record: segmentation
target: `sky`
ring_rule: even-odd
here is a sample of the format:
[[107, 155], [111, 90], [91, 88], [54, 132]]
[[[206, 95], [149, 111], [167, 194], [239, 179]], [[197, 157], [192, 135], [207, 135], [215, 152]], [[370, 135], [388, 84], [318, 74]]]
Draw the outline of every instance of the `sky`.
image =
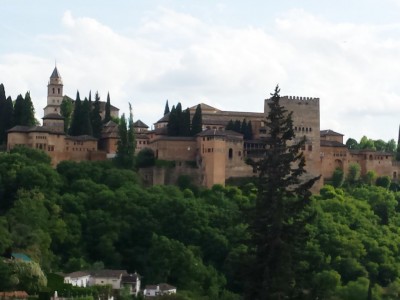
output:
[[78, 90], [82, 99], [97, 91], [104, 102], [109, 91], [112, 104], [127, 114], [131, 102], [135, 121], [140, 119], [150, 127], [162, 117], [166, 100], [171, 106], [181, 102], [183, 108], [205, 103], [222, 110], [263, 112], [265, 100], [279, 83], [282, 96], [319, 97], [321, 129], [330, 129], [345, 135], [344, 139], [351, 138], [358, 140], [364, 135], [373, 139], [398, 139], [400, 118], [400, 0], [340, 0], [332, 1], [310, 0], [283, 0], [277, 1], [255, 0], [244, 1], [178, 0], [137, 0], [125, 1], [85, 0], [53, 1], [0, 0], [0, 83], [4, 83], [6, 94], [14, 98], [29, 91], [35, 106], [37, 118], [43, 117], [43, 109], [46, 105], [47, 83], [56, 63], [64, 84], [64, 93], [74, 99]]

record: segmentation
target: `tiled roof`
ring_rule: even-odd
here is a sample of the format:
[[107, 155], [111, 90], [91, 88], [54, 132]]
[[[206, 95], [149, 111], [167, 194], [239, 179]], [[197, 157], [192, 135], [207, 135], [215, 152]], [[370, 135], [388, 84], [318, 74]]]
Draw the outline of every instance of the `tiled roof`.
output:
[[55, 67], [50, 77], [51, 78], [61, 78], [61, 76], [57, 68], [58, 67]]
[[345, 135], [336, 132], [332, 130], [321, 130], [320, 132], [320, 136], [343, 136]]
[[134, 127], [143, 128], [149, 128], [149, 126], [148, 126], [143, 122], [140, 120], [137, 121], [133, 123]]
[[177, 288], [173, 286], [166, 283], [161, 283], [160, 282], [159, 287], [161, 291], [165, 291], [175, 289]]
[[77, 272], [73, 272], [68, 274], [64, 274], [64, 277], [78, 278], [79, 277], [89, 276], [91, 274], [87, 271], [75, 271]]
[[202, 113], [205, 112], [209, 111], [216, 112], [220, 112], [220, 110], [216, 108], [211, 106], [204, 103], [199, 103], [201, 104], [198, 104], [189, 108], [189, 109], [193, 111], [194, 110], [196, 110], [198, 105], [200, 105], [202, 112]]
[[106, 269], [102, 270], [97, 270], [89, 271], [90, 275], [91, 275], [94, 277], [113, 278], [118, 278], [121, 276], [129, 275], [126, 270], [115, 270]]
[[56, 119], [61, 120], [65, 119], [64, 117], [57, 113], [51, 113], [46, 115], [41, 119]]

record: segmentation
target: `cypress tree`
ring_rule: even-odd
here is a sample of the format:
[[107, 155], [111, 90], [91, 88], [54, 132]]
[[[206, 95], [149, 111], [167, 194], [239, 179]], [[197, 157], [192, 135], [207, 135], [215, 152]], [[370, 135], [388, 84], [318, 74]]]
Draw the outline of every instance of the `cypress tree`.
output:
[[299, 299], [303, 291], [298, 261], [300, 252], [304, 250], [306, 240], [305, 226], [307, 222], [307, 211], [311, 194], [309, 190], [319, 177], [305, 180], [303, 176], [305, 172], [305, 160], [301, 148], [305, 142], [304, 138], [296, 143], [293, 127], [292, 113], [287, 112], [281, 104], [278, 85], [268, 104], [269, 110], [266, 121], [266, 126], [269, 130], [270, 137], [266, 142], [266, 154], [264, 159], [251, 163], [259, 175], [257, 184], [258, 192], [255, 207], [251, 215], [250, 230], [252, 237], [252, 246], [254, 258], [249, 269], [248, 283], [246, 287], [246, 299]]
[[253, 138], [252, 125], [251, 121], [248, 121], [248, 122], [245, 134], [245, 139], [248, 140], [252, 140]]
[[190, 123], [191, 119], [190, 114], [190, 110], [188, 107], [186, 110], [182, 112], [182, 116], [181, 119], [182, 121], [180, 130], [181, 134], [181, 136], [191, 136], [191, 125]]
[[233, 130], [234, 128], [234, 124], [232, 118], [228, 123], [226, 127], [226, 130]]
[[179, 126], [178, 122], [179, 122], [176, 109], [175, 106], [173, 106], [170, 112], [167, 127], [169, 137], [170, 136], [178, 136], [179, 131], [178, 126]]
[[25, 125], [24, 123], [24, 119], [23, 115], [24, 111], [24, 99], [20, 93], [15, 100], [14, 109], [14, 124], [17, 125]]
[[3, 84], [0, 84], [0, 145], [4, 143], [6, 138], [6, 134], [5, 121], [4, 119], [5, 115], [6, 97], [4, 86]]
[[241, 133], [242, 133], [244, 137], [244, 140], [245, 138], [246, 140], [245, 135], [247, 131], [247, 123], [245, 119], [244, 118], [241, 124], [240, 134]]
[[111, 119], [111, 107], [110, 98], [109, 91], [107, 95], [107, 100], [105, 106], [105, 114], [104, 118], [103, 123], [106, 123], [110, 121]]
[[240, 120], [236, 120], [234, 123], [233, 130], [239, 133], [241, 132], [241, 124]]
[[72, 112], [73, 114], [74, 105], [70, 99], [66, 96], [64, 96], [62, 102], [60, 106], [60, 113], [64, 118], [64, 132], [67, 133], [69, 128], [70, 128], [71, 120]]
[[100, 98], [98, 92], [96, 92], [95, 97], [95, 102], [94, 100], [93, 108], [91, 112], [91, 122], [92, 126], [93, 134], [94, 137], [99, 138], [101, 137], [102, 126], [102, 122], [100, 112]]
[[131, 103], [129, 103], [129, 118], [128, 122], [127, 143], [127, 156], [126, 160], [127, 162], [126, 166], [129, 168], [133, 168], [134, 162], [134, 157], [136, 145], [135, 135], [134, 126], [133, 115]]
[[26, 92], [25, 97], [23, 103], [24, 103], [23, 108], [23, 114], [22, 112], [23, 117], [22, 124], [26, 126], [33, 126], [36, 124], [35, 113], [34, 107], [30, 96], [30, 91]]
[[164, 116], [170, 112], [168, 101], [167, 99], [166, 102], [164, 112]]
[[93, 132], [91, 122], [91, 106], [87, 98], [85, 98], [82, 104], [82, 108], [81, 112], [80, 121], [82, 125], [80, 129], [80, 135], [93, 135]]
[[196, 108], [195, 112], [193, 116], [192, 122], [191, 135], [194, 136], [201, 132], [202, 132], [202, 114], [201, 105], [199, 104]]
[[131, 106], [130, 107], [130, 114], [127, 127], [127, 120], [126, 122], [125, 114], [123, 114], [120, 120], [119, 127], [118, 125], [119, 138], [117, 146], [117, 150], [115, 160], [116, 165], [123, 168], [132, 168], [134, 163], [135, 139], [133, 124], [133, 116]]
[[14, 113], [13, 102], [10, 96], [8, 97], [7, 97], [3, 111], [4, 113], [2, 118], [4, 127], [5, 129], [5, 137], [4, 142], [7, 143], [7, 133], [6, 131], [14, 126], [14, 121], [13, 117]]
[[81, 121], [82, 111], [82, 104], [80, 98], [79, 91], [77, 91], [76, 99], [75, 101], [73, 113], [72, 118], [71, 125], [69, 129], [69, 135], [74, 136], [76, 136], [81, 135], [81, 131], [80, 129], [82, 125], [82, 119]]
[[176, 120], [177, 136], [182, 136], [182, 130], [184, 122], [183, 123], [182, 110], [182, 106], [180, 102], [179, 101], [176, 107]]

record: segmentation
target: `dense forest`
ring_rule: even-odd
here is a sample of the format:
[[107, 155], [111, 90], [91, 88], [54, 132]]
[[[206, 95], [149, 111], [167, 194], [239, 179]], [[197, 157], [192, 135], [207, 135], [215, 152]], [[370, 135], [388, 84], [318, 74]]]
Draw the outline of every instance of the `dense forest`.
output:
[[[63, 162], [54, 170], [50, 165], [50, 161], [46, 154], [33, 150], [21, 148], [8, 153], [0, 153], [0, 192], [1, 206], [0, 229], [0, 251], [5, 253], [10, 246], [14, 251], [26, 253], [39, 263], [45, 273], [60, 271], [68, 272], [89, 269], [96, 265], [139, 272], [143, 277], [143, 283], [168, 282], [177, 286], [180, 292], [185, 291], [188, 299], [240, 299], [246, 280], [246, 263], [249, 257], [247, 213], [255, 202], [257, 190], [253, 184], [247, 184], [241, 188], [216, 186], [209, 190], [205, 189], [164, 186], [144, 188], [135, 172], [116, 168], [109, 162]], [[302, 269], [304, 288], [311, 299], [365, 299], [371, 282], [373, 299], [397, 299], [400, 294], [400, 209], [399, 205], [400, 193], [360, 181], [344, 188], [323, 187], [320, 194], [313, 197], [309, 208], [315, 215], [306, 227], [308, 240], [305, 248], [301, 250], [298, 266]], [[0, 285], [6, 285], [6, 278], [0, 278]]]
[[317, 177], [306, 181], [301, 180], [306, 162], [300, 150], [304, 140], [296, 144], [288, 143], [294, 136], [290, 114], [279, 104], [279, 88], [273, 95], [267, 122], [271, 133], [265, 159], [250, 162], [259, 175], [250, 182], [241, 186], [226, 186], [216, 185], [210, 189], [193, 186], [188, 178], [180, 178], [177, 186], [144, 186], [134, 167], [132, 148], [135, 139], [128, 134], [133, 122], [131, 113], [125, 125], [125, 138], [121, 139], [116, 161], [80, 162], [63, 161], [54, 169], [46, 152], [17, 146], [9, 152], [0, 152], [0, 252], [6, 257], [12, 252], [26, 253], [35, 262], [28, 264], [10, 263], [0, 260], [0, 290], [25, 290], [32, 294], [45, 290], [46, 282], [54, 273], [106, 268], [127, 270], [142, 275], [142, 285], [166, 282], [178, 287], [178, 294], [172, 299], [218, 299], [227, 300], [250, 299], [400, 299], [400, 198], [399, 185], [386, 177], [377, 177], [372, 172], [361, 178], [359, 165], [350, 166], [348, 175], [337, 169], [333, 175], [331, 185], [324, 185], [319, 194], [311, 195], [309, 189]]

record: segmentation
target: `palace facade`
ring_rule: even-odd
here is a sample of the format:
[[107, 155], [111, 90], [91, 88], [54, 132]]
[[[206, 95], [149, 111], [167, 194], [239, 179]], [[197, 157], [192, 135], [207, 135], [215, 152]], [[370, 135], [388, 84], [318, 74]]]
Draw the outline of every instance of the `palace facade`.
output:
[[[258, 159], [263, 156], [265, 144], [264, 142], [268, 135], [265, 123], [269, 108], [268, 103], [270, 99], [265, 99], [263, 112], [250, 112], [222, 111], [201, 102], [203, 131], [194, 137], [176, 137], [167, 135], [167, 127], [170, 115], [167, 114], [154, 124], [154, 130], [149, 130], [148, 126], [139, 120], [134, 123], [136, 135], [136, 153], [145, 148], [152, 149], [157, 159], [172, 162], [173, 168], [147, 168], [140, 171], [147, 184], [174, 184], [181, 175], [189, 176], [193, 182], [203, 186], [210, 187], [215, 184], [225, 184], [227, 179], [254, 176], [253, 169], [246, 162], [247, 158]], [[378, 176], [388, 176], [396, 181], [400, 170], [399, 164], [395, 161], [392, 153], [380, 152], [369, 150], [349, 150], [344, 143], [342, 134], [329, 130], [320, 130], [320, 98], [291, 96], [283, 96], [280, 101], [287, 111], [293, 112], [293, 125], [297, 139], [306, 138], [306, 144], [302, 150], [306, 159], [307, 176], [323, 175], [314, 189], [318, 190], [326, 179], [330, 179], [336, 168], [341, 168], [346, 174], [351, 163], [358, 163], [361, 167], [361, 172], [363, 176], [369, 171], [375, 171]], [[60, 114], [60, 106], [63, 99], [63, 82], [56, 66], [50, 77], [47, 89], [47, 104], [44, 109], [43, 126], [16, 126], [8, 131], [8, 150], [20, 145], [43, 150], [49, 154], [55, 167], [61, 160], [102, 160], [115, 157], [118, 139], [118, 125], [112, 121], [104, 124], [101, 138], [98, 140], [90, 136], [68, 136], [64, 131], [64, 119]], [[251, 122], [252, 140], [245, 140], [242, 134], [225, 129], [230, 121], [241, 121]], [[118, 108], [112, 107], [112, 115], [118, 118]], [[189, 109], [192, 117], [197, 106], [193, 106]], [[105, 103], [102, 103], [103, 113]]]

